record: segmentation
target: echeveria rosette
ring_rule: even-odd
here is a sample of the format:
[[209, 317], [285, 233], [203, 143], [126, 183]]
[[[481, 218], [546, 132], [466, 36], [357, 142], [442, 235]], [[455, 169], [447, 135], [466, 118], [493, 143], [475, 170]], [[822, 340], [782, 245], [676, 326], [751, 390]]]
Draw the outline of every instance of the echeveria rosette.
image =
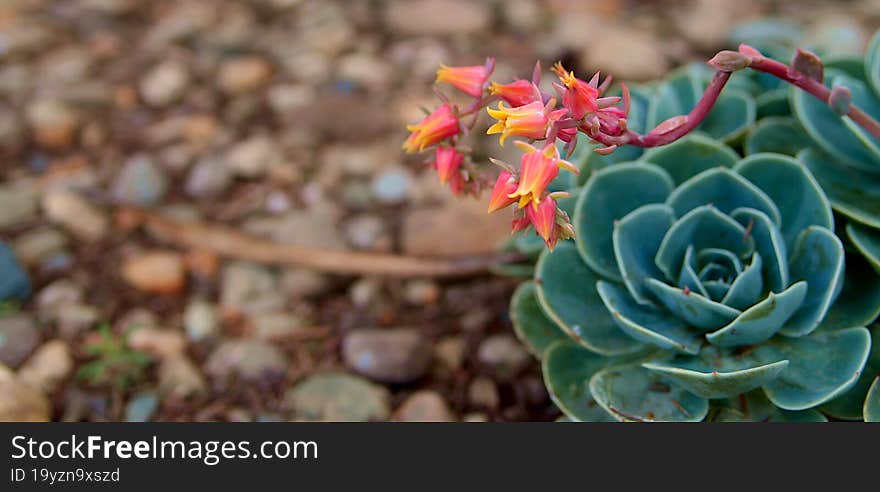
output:
[[830, 204], [810, 173], [796, 159], [776, 154], [759, 154], [713, 167], [684, 158], [704, 151], [714, 156], [736, 156], [731, 149], [709, 140], [690, 137], [679, 144], [648, 152], [642, 162], [621, 163], [595, 172], [581, 191], [575, 207], [576, 244], [560, 244], [555, 251], [541, 254], [534, 281], [523, 285], [512, 300], [512, 315], [518, 335], [543, 362], [545, 382], [555, 402], [571, 420], [701, 421], [706, 420], [824, 420], [826, 415], [859, 420], [872, 377], [865, 373], [867, 361], [880, 362], [866, 327], [880, 312], [880, 280], [875, 272], [858, 266], [845, 276], [844, 247], [834, 233]]
[[[798, 121], [806, 131], [814, 145], [801, 151], [798, 156], [811, 170], [828, 196], [835, 210], [847, 217], [846, 234], [854, 246], [880, 271], [880, 141], [848, 118], [838, 116], [826, 105], [802, 91], [792, 90], [791, 105]], [[880, 30], [874, 36], [862, 61], [855, 59], [843, 59], [827, 65], [825, 73], [825, 82], [829, 87], [844, 86], [850, 89], [853, 102], [876, 120], [880, 118]]]

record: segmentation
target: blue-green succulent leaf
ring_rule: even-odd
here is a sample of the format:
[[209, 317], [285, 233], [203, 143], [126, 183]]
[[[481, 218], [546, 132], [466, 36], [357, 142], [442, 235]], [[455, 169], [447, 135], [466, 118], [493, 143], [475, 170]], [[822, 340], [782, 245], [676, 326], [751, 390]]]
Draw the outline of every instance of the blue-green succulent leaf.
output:
[[694, 394], [708, 399], [724, 398], [744, 393], [765, 385], [777, 378], [790, 362], [785, 359], [767, 363], [758, 362], [746, 357], [742, 357], [730, 350], [714, 347], [708, 347], [696, 356], [677, 356], [663, 360], [653, 361], [641, 364], [645, 368], [662, 375], [667, 379]]
[[867, 394], [863, 407], [863, 414], [865, 422], [880, 422], [880, 375], [874, 379], [874, 380]]
[[671, 208], [663, 204], [649, 204], [641, 207], [631, 212], [618, 221], [614, 226], [612, 239], [615, 255], [625, 284], [632, 295], [638, 302], [643, 303], [649, 302], [649, 296], [644, 285], [645, 279], [661, 277], [662, 273], [654, 262], [654, 257], [666, 232], [673, 223], [675, 219]]
[[[696, 268], [696, 257], [693, 246], [688, 246], [683, 263], [677, 286], [682, 289], [688, 288], [690, 290], [698, 293], [706, 297], [710, 297], [695, 270]], [[661, 273], [657, 268], [657, 272]]]
[[558, 245], [554, 251], [545, 251], [538, 261], [535, 280], [538, 298], [545, 314], [554, 321], [571, 337], [586, 348], [603, 355], [610, 356], [634, 353], [643, 349], [644, 345], [629, 337], [618, 328], [602, 302], [596, 290], [596, 283], [599, 279], [583, 261], [573, 244], [566, 242]]
[[[849, 89], [851, 93], [853, 103], [865, 112], [870, 115], [876, 116], [880, 115], [880, 99], [875, 95], [867, 84], [857, 79], [844, 74], [840, 74], [832, 78], [832, 87], [842, 86]], [[843, 123], [874, 157], [874, 171], [880, 171], [880, 140], [870, 134], [867, 130], [863, 128], [847, 116], [842, 118]]]
[[771, 89], [756, 96], [756, 107], [758, 124], [766, 118], [782, 116], [787, 116], [791, 114], [791, 109], [789, 101], [789, 90], [786, 86], [781, 88]]
[[817, 328], [842, 288], [844, 265], [844, 251], [842, 243], [831, 231], [822, 227], [810, 226], [800, 234], [790, 261], [790, 271], [792, 280], [805, 280], [808, 285], [807, 294], [801, 307], [789, 320], [780, 332], [784, 335], [798, 337], [808, 334]]
[[763, 262], [763, 276], [765, 287], [771, 291], [779, 292], [789, 284], [788, 256], [786, 246], [783, 237], [767, 215], [754, 209], [743, 208], [735, 210], [730, 215], [748, 230], [755, 244], [756, 253], [760, 254]]
[[655, 88], [651, 97], [647, 112], [646, 124], [648, 130], [652, 129], [664, 121], [670, 118], [687, 113], [687, 109], [683, 107], [678, 97], [678, 92], [672, 84], [666, 83], [662, 83]]
[[822, 102], [805, 91], [795, 88], [791, 88], [791, 100], [794, 111], [803, 127], [812, 138], [826, 153], [844, 161], [848, 165], [863, 170], [876, 172], [878, 170], [877, 157], [850, 129], [844, 122], [842, 118], [833, 112], [826, 103]]
[[871, 341], [869, 332], [865, 328], [857, 327], [834, 332], [824, 332], [798, 338], [777, 337], [755, 347], [754, 352], [757, 357], [769, 360], [789, 359], [791, 363], [776, 380], [764, 386], [764, 390], [768, 398], [779, 407], [788, 410], [802, 410], [822, 404], [841, 395], [851, 388], [860, 377], [870, 351]]
[[570, 418], [575, 421], [596, 422], [612, 422], [616, 420], [596, 403], [592, 396], [589, 386], [590, 378], [599, 370], [606, 366], [608, 359], [585, 349], [568, 341], [561, 340], [553, 343], [547, 348], [542, 364], [542, 369], [545, 385], [554, 403]]
[[669, 195], [667, 202], [673, 209], [678, 217], [684, 216], [688, 212], [702, 206], [711, 205], [723, 213], [728, 214], [738, 207], [749, 207], [762, 211], [772, 218], [775, 223], [779, 224], [780, 218], [780, 212], [769, 197], [759, 188], [740, 175], [726, 168], [715, 168], [705, 171], [685, 182]]
[[777, 206], [781, 217], [780, 230], [790, 252], [800, 232], [808, 226], [814, 225], [833, 230], [834, 226], [833, 217], [829, 202], [815, 178], [794, 158], [777, 154], [755, 154], [744, 159], [736, 165], [735, 170], [766, 193]]
[[862, 225], [851, 222], [846, 227], [847, 235], [853, 244], [877, 271], [880, 272], [880, 230], [873, 228], [869, 228]]
[[618, 281], [622, 280], [613, 245], [612, 234], [615, 222], [640, 206], [652, 203], [662, 203], [673, 189], [673, 183], [667, 173], [655, 165], [646, 163], [617, 164], [616, 165], [595, 173], [586, 184], [577, 202], [573, 220], [577, 238], [576, 242], [583, 259], [594, 271], [607, 278]]
[[729, 290], [730, 284], [723, 280], [707, 280], [702, 283], [711, 300], [720, 303]]
[[867, 326], [880, 315], [880, 274], [869, 266], [865, 259], [857, 255], [850, 255], [846, 260], [846, 266], [844, 274], [843, 287], [840, 294], [829, 310], [818, 330], [837, 330], [857, 326]]
[[545, 315], [538, 300], [534, 282], [529, 281], [521, 284], [512, 296], [510, 310], [510, 314], [515, 333], [530, 352], [538, 358], [542, 358], [544, 352], [552, 343], [558, 340], [568, 340], [568, 336], [563, 332], [559, 326]]
[[827, 422], [827, 418], [820, 412], [813, 409], [797, 411], [782, 410], [769, 401], [762, 390], [755, 390], [748, 393], [729, 399], [714, 401], [716, 413], [711, 419], [712, 422]]
[[857, 221], [875, 228], [880, 228], [880, 174], [864, 172], [836, 161], [828, 155], [813, 149], [806, 149], [799, 154], [799, 160], [807, 166], [823, 189], [835, 210]]
[[712, 263], [717, 265], [725, 272], [729, 272], [737, 274], [741, 273], [743, 269], [741, 260], [735, 255], [726, 249], [716, 248], [706, 248], [697, 252], [697, 260], [701, 263]]
[[753, 98], [748, 94], [735, 89], [723, 91], [719, 96], [714, 106], [702, 123], [698, 128], [713, 137], [727, 143], [734, 142], [743, 137], [748, 128], [754, 124], [756, 117], [756, 104]]
[[762, 119], [750, 130], [744, 145], [746, 155], [762, 153], [777, 153], [791, 156], [795, 156], [804, 149], [812, 146], [812, 141], [795, 118], [774, 116]]
[[663, 381], [663, 376], [636, 365], [628, 365], [607, 368], [596, 373], [590, 381], [590, 389], [595, 400], [609, 413], [621, 421], [658, 421], [695, 422], [703, 420], [708, 412], [708, 401], [679, 387], [673, 386]]
[[867, 394], [874, 379], [880, 372], [880, 330], [874, 329], [871, 334], [871, 350], [864, 368], [855, 385], [844, 394], [822, 405], [820, 409], [834, 418], [844, 420], [863, 420], [863, 408]]
[[874, 34], [871, 40], [866, 51], [865, 62], [864, 66], [866, 73], [866, 77], [868, 81], [872, 86], [876, 94], [880, 94], [880, 30]]
[[702, 341], [698, 334], [687, 327], [681, 320], [653, 307], [640, 304], [635, 301], [624, 287], [604, 281], [598, 281], [597, 288], [599, 295], [619, 327], [628, 335], [641, 342], [653, 344], [663, 349], [679, 351], [684, 353], [695, 354], [699, 352]]
[[739, 315], [741, 311], [712, 300], [694, 292], [685, 293], [682, 289], [668, 285], [655, 279], [649, 279], [646, 284], [654, 295], [667, 309], [693, 327], [705, 332], [715, 330], [729, 323]]
[[666, 170], [677, 185], [706, 170], [721, 166], [731, 168], [738, 161], [739, 157], [733, 149], [716, 140], [700, 134], [691, 134], [671, 144], [651, 149], [644, 154], [643, 160], [656, 164]]
[[721, 301], [724, 304], [740, 310], [744, 310], [759, 300], [764, 288], [763, 275], [762, 276], [763, 266], [762, 258], [759, 253], [755, 252], [749, 265], [735, 278], [727, 292]]
[[802, 281], [795, 283], [785, 290], [777, 294], [772, 292], [762, 301], [750, 307], [729, 324], [715, 332], [706, 335], [707, 340], [714, 345], [725, 347], [730, 347], [757, 344], [770, 338], [778, 332], [801, 305], [807, 292], [807, 284]]
[[754, 248], [754, 242], [743, 226], [711, 205], [705, 205], [693, 209], [680, 218], [667, 232], [655, 257], [655, 261], [659, 269], [670, 279], [674, 279], [678, 277], [687, 247], [692, 244], [697, 252], [706, 248], [726, 248], [741, 258], [751, 253]]

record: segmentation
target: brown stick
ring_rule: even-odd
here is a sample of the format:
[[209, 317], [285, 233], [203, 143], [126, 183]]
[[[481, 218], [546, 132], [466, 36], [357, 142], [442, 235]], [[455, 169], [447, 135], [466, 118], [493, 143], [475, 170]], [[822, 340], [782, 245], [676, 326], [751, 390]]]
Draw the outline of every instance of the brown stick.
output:
[[206, 250], [221, 256], [269, 264], [295, 266], [344, 275], [372, 275], [396, 277], [465, 277], [486, 273], [492, 265], [522, 260], [523, 256], [516, 253], [505, 253], [492, 255], [450, 258], [423, 258], [389, 254], [326, 250], [283, 244], [245, 234], [229, 228], [196, 222], [177, 221], [151, 212], [134, 209], [124, 209], [123, 213], [128, 215], [127, 219], [142, 223], [149, 234], [159, 240], [190, 248]]

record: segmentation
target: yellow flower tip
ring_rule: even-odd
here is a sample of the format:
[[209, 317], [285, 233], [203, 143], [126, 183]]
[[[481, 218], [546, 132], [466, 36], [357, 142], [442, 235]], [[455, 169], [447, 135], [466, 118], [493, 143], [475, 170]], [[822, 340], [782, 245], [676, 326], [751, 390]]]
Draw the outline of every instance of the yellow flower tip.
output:
[[557, 164], [560, 168], [565, 169], [577, 175], [580, 173], [580, 170], [572, 163], [568, 161], [562, 160], [560, 159]]
[[489, 115], [493, 118], [498, 120], [502, 120], [506, 118], [507, 114], [508, 114], [500, 101], [497, 110], [487, 106], [487, 111]]
[[499, 122], [494, 124], [487, 129], [486, 134], [495, 134], [504, 132], [505, 126], [503, 122]]
[[518, 140], [513, 143], [518, 147], [518, 148], [524, 152], [532, 152], [536, 150], [533, 146], [528, 143], [523, 141]]

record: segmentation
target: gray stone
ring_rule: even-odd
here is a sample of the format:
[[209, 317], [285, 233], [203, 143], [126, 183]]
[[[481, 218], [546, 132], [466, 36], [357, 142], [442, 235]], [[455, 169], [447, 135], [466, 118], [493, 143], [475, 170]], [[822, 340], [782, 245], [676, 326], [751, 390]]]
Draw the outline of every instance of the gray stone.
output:
[[278, 289], [278, 280], [275, 274], [268, 269], [260, 265], [246, 262], [235, 262], [223, 267], [220, 303], [224, 308], [229, 308], [247, 314], [278, 311], [282, 308], [285, 302]]
[[144, 75], [139, 84], [140, 93], [146, 103], [153, 106], [165, 106], [178, 100], [184, 93], [189, 83], [190, 78], [185, 64], [174, 61], [166, 61], [154, 67]]
[[456, 419], [450, 410], [448, 405], [441, 395], [435, 391], [427, 390], [422, 390], [414, 393], [407, 398], [396, 411], [394, 415], [394, 420], [406, 422], [450, 422]]
[[356, 376], [339, 372], [329, 372], [311, 375], [289, 390], [284, 396], [284, 406], [293, 413], [293, 419], [309, 421], [354, 422], [363, 421], [383, 421], [388, 419], [390, 411], [390, 395], [387, 389]]
[[419, 331], [405, 328], [395, 329], [362, 329], [351, 332], [344, 338], [342, 348], [344, 358], [347, 364], [359, 373], [374, 380], [386, 383], [406, 383], [417, 379], [425, 373], [431, 361], [431, 347]]
[[169, 357], [162, 361], [158, 369], [158, 392], [164, 398], [175, 400], [183, 400], [198, 397], [207, 393], [207, 386], [204, 378], [196, 365], [185, 356]]
[[23, 264], [31, 266], [36, 266], [63, 250], [68, 245], [69, 241], [67, 237], [62, 232], [52, 227], [44, 226], [29, 231], [16, 238], [13, 244], [13, 248], [18, 258]]
[[0, 229], [6, 228], [20, 224], [33, 218], [37, 215], [38, 209], [38, 195], [34, 189], [29, 186], [18, 183], [0, 186]]
[[481, 363], [487, 365], [499, 378], [508, 379], [514, 377], [526, 367], [531, 362], [531, 357], [514, 336], [507, 334], [495, 334], [483, 340], [478, 349], [478, 358]]
[[24, 313], [18, 313], [0, 317], [0, 362], [15, 369], [30, 355], [40, 342], [41, 334], [37, 324], [31, 316]]
[[288, 366], [287, 356], [276, 345], [260, 340], [236, 339], [226, 341], [219, 345], [209, 357], [205, 365], [205, 371], [209, 376], [220, 379], [236, 376], [248, 381], [258, 381], [264, 378], [274, 378], [283, 376]]
[[468, 389], [468, 400], [471, 405], [477, 407], [484, 408], [488, 410], [494, 410], [498, 408], [500, 401], [500, 396], [496, 384], [490, 379], [483, 376], [479, 376], [472, 381]]
[[95, 241], [104, 236], [109, 226], [109, 219], [104, 211], [93, 205], [86, 199], [75, 192], [58, 189], [49, 191], [44, 195], [42, 205], [47, 218], [52, 222], [59, 224], [79, 238], [88, 241]]
[[402, 169], [397, 168], [393, 168], [383, 172], [376, 176], [372, 183], [372, 190], [375, 197], [380, 203], [388, 204], [392, 205], [401, 203], [407, 198], [412, 181], [411, 174]]
[[200, 160], [195, 164], [187, 178], [185, 185], [185, 189], [188, 194], [197, 198], [208, 198], [217, 196], [223, 193], [229, 186], [232, 182], [233, 178], [229, 168], [222, 161], [217, 158], [211, 157], [207, 157]]
[[254, 337], [259, 339], [268, 340], [282, 340], [291, 338], [308, 330], [308, 323], [302, 318], [292, 314], [286, 313], [264, 313], [253, 316]]
[[146, 207], [153, 206], [159, 203], [168, 189], [168, 178], [165, 173], [153, 159], [145, 155], [136, 155], [126, 161], [115, 181], [113, 188], [114, 198], [120, 202]]
[[368, 215], [364, 214], [353, 218], [347, 221], [345, 225], [345, 230], [346, 236], [350, 245], [357, 249], [364, 249], [368, 250], [375, 249], [379, 246], [381, 242], [389, 243], [385, 246], [390, 246], [390, 239], [382, 242], [385, 231], [385, 225], [381, 218], [374, 215]]
[[61, 340], [56, 339], [47, 342], [39, 347], [34, 353], [22, 366], [18, 372], [18, 376], [21, 381], [41, 390], [46, 394], [52, 394], [72, 373], [74, 366], [74, 359], [68, 344]]
[[130, 399], [125, 408], [125, 422], [145, 422], [150, 421], [158, 406], [158, 399], [154, 393], [150, 392], [143, 392], [135, 395]]
[[184, 312], [183, 319], [185, 330], [189, 339], [197, 343], [215, 338], [218, 334], [219, 330], [219, 316], [214, 305], [209, 302], [201, 300], [195, 300], [188, 305]]
[[313, 270], [307, 270], [295, 268], [291, 268], [283, 271], [280, 279], [280, 287], [286, 296], [298, 299], [299, 298], [315, 296], [322, 294], [332, 287], [331, 279], [326, 275]]

